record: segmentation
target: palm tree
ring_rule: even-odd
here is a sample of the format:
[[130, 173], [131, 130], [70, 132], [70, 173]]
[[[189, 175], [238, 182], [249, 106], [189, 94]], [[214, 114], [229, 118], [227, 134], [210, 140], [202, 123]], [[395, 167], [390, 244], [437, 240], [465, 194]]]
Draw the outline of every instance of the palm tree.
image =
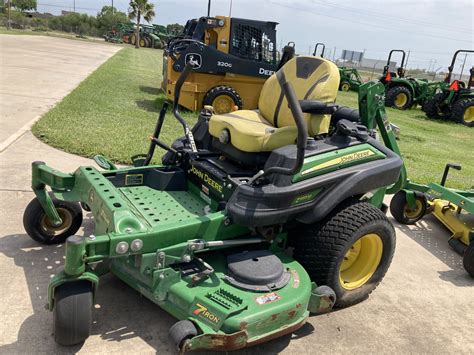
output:
[[148, 2], [148, 0], [130, 0], [129, 19], [136, 19], [136, 24], [135, 35], [136, 37], [135, 48], [139, 48], [140, 34], [140, 23], [142, 16], [145, 21], [150, 22], [155, 15], [154, 8], [154, 4]]

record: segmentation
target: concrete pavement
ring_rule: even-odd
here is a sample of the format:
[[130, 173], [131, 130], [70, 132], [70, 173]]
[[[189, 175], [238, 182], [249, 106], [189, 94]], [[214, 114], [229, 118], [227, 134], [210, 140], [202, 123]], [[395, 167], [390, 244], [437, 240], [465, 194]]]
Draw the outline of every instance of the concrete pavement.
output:
[[113, 54], [117, 52], [121, 47], [112, 45], [41, 36], [5, 35], [0, 35], [0, 78], [1, 82], [0, 93], [0, 121], [1, 125], [0, 136], [0, 149], [5, 141], [21, 128], [56, 104], [82, 81], [86, 77]]
[[[43, 144], [27, 132], [0, 154], [0, 354], [41, 353], [125, 353], [162, 354], [175, 352], [168, 338], [167, 331], [176, 320], [111, 275], [102, 278], [95, 305], [92, 335], [83, 345], [67, 349], [55, 344], [52, 337], [52, 315], [44, 309], [48, 281], [63, 262], [64, 246], [45, 247], [34, 242], [25, 233], [22, 226], [22, 214], [27, 204], [33, 197], [30, 187], [30, 162], [36, 160], [42, 160], [63, 171], [72, 171], [80, 164], [93, 164], [90, 160], [65, 153]], [[306, 325], [292, 336], [286, 336], [265, 344], [239, 352], [243, 354], [264, 353], [365, 353], [474, 353], [474, 346], [472, 342], [474, 282], [462, 268], [461, 257], [453, 252], [447, 244], [448, 234], [434, 219], [428, 218], [415, 226], [408, 227], [395, 224], [397, 232], [397, 248], [393, 262], [385, 278], [369, 299], [360, 304], [325, 315], [311, 317]], [[86, 213], [81, 233], [90, 234], [93, 228], [90, 214]], [[27, 105], [29, 99], [25, 98], [19, 105]]]

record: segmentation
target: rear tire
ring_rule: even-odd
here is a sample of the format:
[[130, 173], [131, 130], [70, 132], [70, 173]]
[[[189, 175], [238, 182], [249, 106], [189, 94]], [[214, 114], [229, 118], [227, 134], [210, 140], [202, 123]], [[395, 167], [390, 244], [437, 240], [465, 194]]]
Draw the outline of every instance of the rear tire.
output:
[[410, 209], [406, 198], [406, 191], [400, 190], [393, 196], [390, 205], [390, 211], [393, 217], [400, 223], [409, 225], [414, 224], [424, 216], [426, 212], [427, 206], [427, 202], [425, 196], [421, 194], [415, 196], [415, 202], [416, 206], [414, 209]]
[[289, 233], [294, 246], [294, 258], [303, 265], [313, 281], [318, 285], [327, 285], [335, 291], [337, 298], [335, 307], [346, 307], [365, 300], [381, 281], [388, 269], [394, 253], [396, 241], [394, 228], [383, 212], [369, 203], [352, 201], [343, 203], [318, 224], [303, 226]]
[[70, 236], [75, 234], [80, 227], [83, 219], [82, 210], [80, 204], [73, 202], [58, 200], [54, 198], [52, 200], [63, 222], [60, 226], [53, 226], [50, 222], [38, 199], [34, 198], [28, 205], [23, 216], [23, 221], [24, 229], [31, 238], [40, 243], [49, 245], [62, 243]]
[[455, 121], [469, 127], [474, 127], [474, 98], [469, 98], [467, 99], [463, 99], [458, 101], [453, 105], [451, 118]]
[[463, 265], [465, 269], [470, 275], [470, 276], [474, 277], [474, 242], [471, 242], [469, 246], [466, 249], [463, 258]]
[[405, 110], [411, 107], [413, 99], [410, 91], [407, 87], [403, 86], [396, 86], [389, 89], [386, 95], [385, 105], [391, 107], [396, 108], [401, 110]]
[[422, 109], [425, 113], [428, 118], [435, 119], [440, 119], [444, 117], [446, 115], [444, 115], [439, 107], [440, 102], [444, 99], [444, 94], [442, 93], [437, 93], [430, 99], [426, 100], [424, 104]]
[[242, 109], [243, 103], [241, 98], [237, 91], [231, 87], [225, 86], [217, 86], [207, 92], [203, 100], [203, 106], [208, 105], [212, 105], [214, 109], [217, 114], [222, 114], [227, 113], [233, 111], [235, 105], [238, 109]]
[[54, 306], [53, 310], [54, 324], [54, 338], [57, 343], [61, 345], [68, 346], [82, 343], [89, 337], [91, 329], [93, 301], [92, 284], [87, 281], [79, 281], [77, 282], [67, 282], [57, 287], [54, 294]]

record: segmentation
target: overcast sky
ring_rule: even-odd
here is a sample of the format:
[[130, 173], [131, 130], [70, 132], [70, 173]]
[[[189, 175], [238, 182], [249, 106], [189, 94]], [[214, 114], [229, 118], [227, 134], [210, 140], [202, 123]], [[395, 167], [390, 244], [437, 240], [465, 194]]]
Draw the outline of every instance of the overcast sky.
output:
[[[455, 49], [474, 49], [474, 0], [294, 0], [232, 0], [232, 16], [246, 18], [278, 22], [277, 31], [277, 42], [279, 46], [290, 41], [296, 42], [297, 53], [308, 54], [310, 48], [317, 42], [325, 42], [327, 51], [332, 52], [336, 46], [336, 57], [340, 56], [342, 49], [365, 51], [365, 58], [386, 59], [389, 50], [393, 48], [410, 50], [408, 67], [415, 68], [419, 67], [445, 70], [448, 66]], [[203, 16], [207, 14], [207, 0], [160, 0], [154, 1], [156, 16], [153, 22], [161, 24], [176, 23], [184, 24], [187, 19]], [[77, 12], [95, 14], [104, 5], [110, 5], [113, 1], [93, 0], [38, 0], [38, 11], [59, 14], [61, 9], [72, 10], [74, 1]], [[229, 15], [231, 0], [212, 0], [211, 15]], [[127, 12], [129, 0], [113, 0], [115, 7], [122, 11]], [[466, 67], [474, 66], [474, 55], [467, 59]], [[462, 56], [458, 62], [462, 64]]]

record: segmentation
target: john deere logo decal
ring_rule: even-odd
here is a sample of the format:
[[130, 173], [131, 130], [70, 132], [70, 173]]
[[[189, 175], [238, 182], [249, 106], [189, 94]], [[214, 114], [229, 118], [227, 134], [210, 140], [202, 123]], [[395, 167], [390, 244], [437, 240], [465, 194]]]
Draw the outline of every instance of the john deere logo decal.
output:
[[203, 317], [209, 320], [214, 323], [219, 323], [220, 319], [214, 314], [208, 311], [208, 308], [198, 303], [197, 302], [196, 307], [199, 307], [193, 311], [193, 314], [199, 316]]
[[193, 68], [193, 69], [197, 69], [201, 67], [202, 63], [202, 58], [200, 54], [194, 53], [187, 53], [185, 57], [185, 63], [191, 62], [190, 63], [192, 64]]
[[337, 165], [340, 165], [367, 158], [376, 154], [370, 149], [365, 150], [361, 151], [350, 154], [345, 155], [314, 166], [308, 169], [301, 172], [303, 176], [315, 171], [330, 167]]

